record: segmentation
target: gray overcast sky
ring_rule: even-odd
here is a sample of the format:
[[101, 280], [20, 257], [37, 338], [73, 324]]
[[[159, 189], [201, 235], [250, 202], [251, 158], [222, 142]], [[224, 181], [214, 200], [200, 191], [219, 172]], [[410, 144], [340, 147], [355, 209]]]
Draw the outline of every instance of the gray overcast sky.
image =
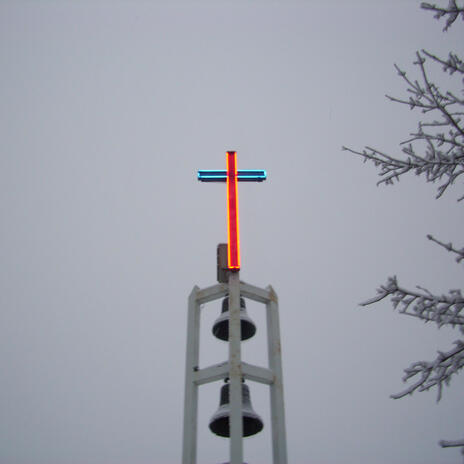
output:
[[[304, 2], [1, 1], [0, 5], [0, 237], [0, 463], [5, 464], [168, 464], [180, 462], [181, 453], [187, 297], [195, 283], [202, 287], [215, 283], [216, 244], [226, 240], [225, 186], [198, 184], [195, 170], [225, 168], [225, 150], [238, 150], [238, 167], [267, 169], [268, 182], [240, 186], [243, 280], [258, 286], [274, 285], [280, 300], [289, 461], [294, 463], [445, 464], [460, 461], [458, 450], [440, 450], [436, 441], [464, 436], [464, 378], [455, 378], [438, 406], [433, 391], [393, 402], [388, 396], [402, 388], [402, 369], [417, 359], [432, 359], [437, 349], [448, 349], [458, 334], [400, 316], [385, 302], [366, 310], [356, 306], [394, 273], [408, 287], [420, 284], [440, 293], [462, 285], [462, 267], [425, 237], [428, 232], [462, 246], [462, 206], [456, 203], [457, 189], [434, 201], [435, 188], [412, 177], [393, 187], [376, 187], [376, 170], [340, 149], [343, 144], [360, 149], [365, 143], [394, 152], [416, 125], [416, 115], [386, 100], [384, 94], [402, 95], [403, 87], [393, 67], [394, 62], [411, 72], [415, 51], [424, 47], [435, 53], [462, 52], [462, 23], [447, 32], [415, 1]], [[199, 462], [212, 464], [228, 460], [228, 440], [211, 435], [206, 424], [218, 405], [220, 384], [214, 383], [200, 389]], [[265, 422], [264, 432], [245, 442], [245, 460], [251, 464], [271, 462], [267, 388], [251, 383], [252, 403]], [[202, 322], [201, 365], [224, 361], [227, 347], [212, 336], [209, 328], [219, 313], [219, 303], [206, 305]], [[249, 303], [249, 313], [259, 326], [256, 338], [243, 344], [244, 361], [266, 364], [263, 308]]]

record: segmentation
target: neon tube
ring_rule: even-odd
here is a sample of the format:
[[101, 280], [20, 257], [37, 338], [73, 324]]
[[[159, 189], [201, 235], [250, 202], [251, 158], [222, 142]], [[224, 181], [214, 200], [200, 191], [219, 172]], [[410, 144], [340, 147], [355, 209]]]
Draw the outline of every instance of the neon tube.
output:
[[232, 151], [228, 151], [226, 155], [227, 171], [227, 204], [228, 226], [228, 268], [232, 270], [240, 270], [240, 252], [239, 229], [238, 189], [237, 168], [236, 152]]
[[[227, 170], [199, 170], [197, 177], [199, 181], [204, 182], [227, 182]], [[249, 182], [261, 182], [266, 180], [267, 175], [265, 170], [237, 170], [237, 179], [240, 183], [242, 181]]]

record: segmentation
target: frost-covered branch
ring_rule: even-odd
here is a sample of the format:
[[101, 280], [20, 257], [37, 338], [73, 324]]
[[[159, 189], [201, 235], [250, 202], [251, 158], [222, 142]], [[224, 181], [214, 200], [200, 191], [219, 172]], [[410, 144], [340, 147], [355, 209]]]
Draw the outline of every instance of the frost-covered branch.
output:
[[430, 362], [426, 361], [415, 362], [408, 367], [404, 371], [403, 381], [406, 382], [414, 377], [419, 376], [418, 380], [404, 390], [390, 397], [396, 400], [416, 391], [425, 391], [436, 386], [438, 390], [437, 397], [437, 402], [441, 399], [443, 384], [449, 385], [452, 375], [457, 373], [464, 365], [464, 341], [458, 340], [454, 342], [455, 348], [447, 352], [438, 352], [436, 359]]
[[[437, 85], [430, 81], [425, 67], [426, 59], [441, 65], [451, 74], [455, 73], [464, 74], [464, 63], [454, 54], [450, 54], [448, 60], [443, 60], [425, 51], [416, 53], [417, 60], [413, 63], [419, 67], [421, 79], [417, 80], [410, 79], [405, 71], [395, 65], [396, 70], [407, 86], [408, 98], [399, 98], [386, 95], [390, 101], [406, 105], [412, 110], [418, 110], [424, 115], [430, 115], [428, 119], [419, 122], [417, 131], [411, 133], [409, 138], [402, 143], [402, 155], [393, 156], [375, 148], [368, 146], [361, 151], [345, 147], [343, 149], [360, 156], [366, 161], [370, 161], [379, 168], [379, 175], [381, 179], [378, 184], [392, 184], [405, 174], [411, 172], [419, 176], [424, 176], [427, 182], [442, 182], [437, 188], [437, 198], [441, 197], [444, 193], [464, 172], [464, 99], [457, 96], [451, 91], [442, 92]], [[464, 199], [463, 195], [459, 200]]]
[[446, 8], [442, 8], [438, 7], [434, 4], [430, 4], [425, 2], [421, 3], [421, 8], [428, 10], [434, 11], [436, 13], [434, 17], [439, 20], [441, 17], [446, 16], [446, 23], [443, 31], [447, 31], [451, 25], [455, 22], [459, 15], [461, 15], [461, 17], [464, 21], [464, 8], [458, 6], [455, 0], [449, 0], [449, 4]]
[[[386, 284], [380, 286], [377, 290], [378, 295], [360, 304], [366, 306], [377, 302], [389, 296], [395, 308], [401, 313], [416, 317], [427, 322], [435, 322], [439, 327], [446, 325], [458, 326], [464, 334], [464, 314], [460, 314], [464, 308], [464, 299], [460, 290], [450, 290], [448, 295], [434, 295], [429, 290], [419, 287], [415, 291], [404, 289], [398, 285], [396, 277], [390, 277]], [[436, 386], [438, 390], [437, 402], [441, 399], [443, 384], [448, 384], [452, 376], [464, 366], [464, 341], [457, 340], [453, 349], [447, 352], [439, 352], [436, 358], [432, 361], [423, 361], [415, 362], [405, 369], [405, 374], [403, 378], [405, 382], [414, 378], [417, 380], [404, 390], [391, 397], [397, 399], [417, 391], [424, 391]]]
[[394, 308], [400, 312], [420, 319], [426, 322], [435, 322], [440, 328], [444, 325], [460, 326], [464, 334], [464, 314], [460, 314], [464, 308], [464, 299], [459, 289], [450, 290], [448, 295], [435, 295], [426, 289], [417, 286], [418, 291], [408, 290], [399, 286], [395, 275], [389, 278], [386, 284], [380, 286], [377, 290], [377, 295], [374, 297], [361, 303], [361, 306], [366, 306], [377, 302], [387, 297], [390, 297]]
[[454, 53], [450, 52], [447, 60], [442, 59], [432, 54], [425, 50], [422, 50], [422, 53], [434, 61], [443, 65], [443, 72], [449, 72], [451, 76], [454, 72], [458, 72], [464, 75], [464, 62]]
[[451, 242], [449, 243], [445, 243], [438, 240], [431, 235], [430, 234], [426, 237], [430, 240], [436, 243], [446, 249], [447, 251], [452, 252], [458, 255], [456, 259], [456, 260], [459, 264], [464, 258], [464, 247], [459, 250], [455, 248]]

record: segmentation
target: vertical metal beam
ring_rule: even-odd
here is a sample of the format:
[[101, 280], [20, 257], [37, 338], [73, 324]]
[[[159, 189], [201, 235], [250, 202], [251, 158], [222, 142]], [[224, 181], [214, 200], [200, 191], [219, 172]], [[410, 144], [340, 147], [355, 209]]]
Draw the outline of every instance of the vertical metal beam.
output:
[[197, 294], [199, 289], [196, 285], [190, 294], [188, 302], [187, 344], [186, 355], [185, 387], [184, 402], [183, 448], [182, 464], [196, 464], [197, 432], [198, 389], [198, 387], [194, 381], [194, 372], [198, 368], [199, 358], [200, 313], [200, 306], [197, 299]]
[[269, 368], [274, 372], [274, 382], [270, 386], [271, 419], [272, 429], [273, 464], [287, 464], [286, 434], [283, 389], [283, 379], [281, 354], [280, 331], [278, 309], [278, 299], [276, 294], [270, 286], [266, 289], [270, 291], [270, 300], [266, 305], [267, 315], [268, 348]]
[[243, 435], [242, 412], [242, 396], [241, 347], [240, 302], [240, 290], [239, 271], [229, 273], [229, 368], [230, 396], [229, 400], [230, 406], [230, 464], [243, 464]]

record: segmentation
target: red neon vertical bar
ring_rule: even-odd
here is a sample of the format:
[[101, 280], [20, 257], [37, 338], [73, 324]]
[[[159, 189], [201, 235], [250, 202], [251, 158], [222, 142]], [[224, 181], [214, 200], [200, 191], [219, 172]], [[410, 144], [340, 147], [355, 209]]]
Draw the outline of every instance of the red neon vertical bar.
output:
[[236, 152], [232, 151], [228, 151], [226, 156], [227, 166], [227, 201], [228, 223], [228, 268], [237, 270], [240, 269], [240, 253], [239, 230], [238, 188]]

